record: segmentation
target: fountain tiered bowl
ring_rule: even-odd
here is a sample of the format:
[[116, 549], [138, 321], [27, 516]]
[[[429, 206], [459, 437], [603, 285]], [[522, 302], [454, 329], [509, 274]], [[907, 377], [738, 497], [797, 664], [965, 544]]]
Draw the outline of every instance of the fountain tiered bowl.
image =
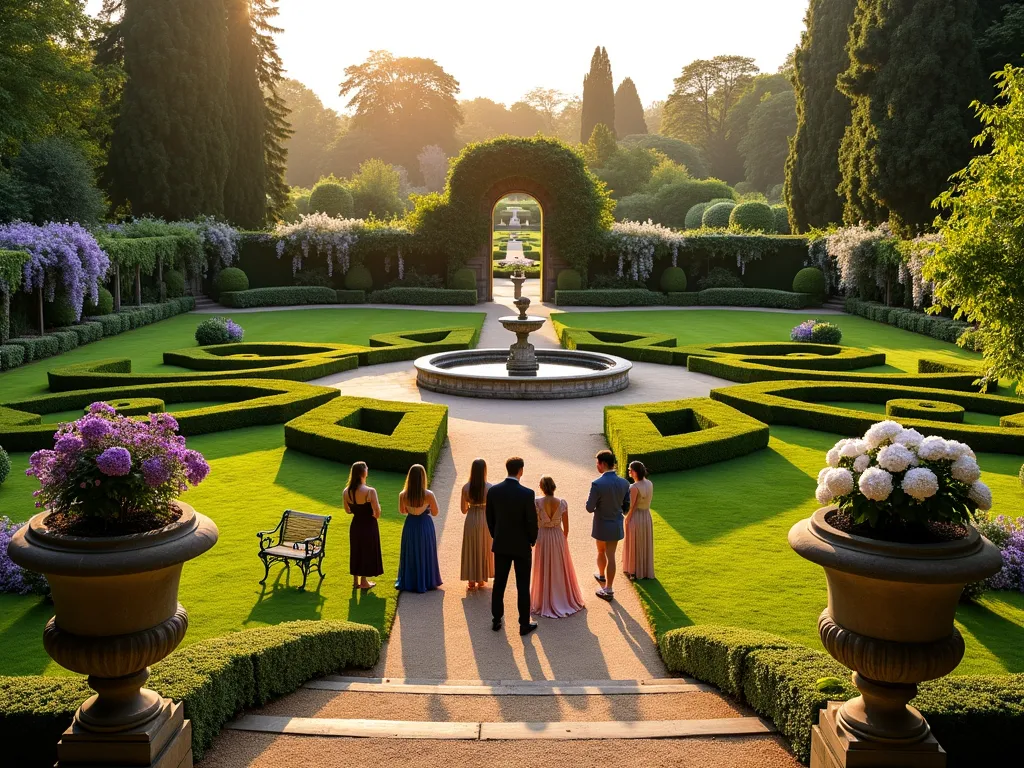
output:
[[515, 301], [519, 314], [499, 318], [499, 322], [517, 337], [517, 341], [508, 348], [466, 350], [429, 355], [415, 360], [418, 386], [427, 390], [452, 395], [499, 399], [561, 399], [590, 397], [618, 392], [628, 387], [631, 363], [619, 357], [598, 353], [558, 349], [536, 349], [529, 342], [529, 335], [542, 327], [547, 319], [528, 315], [529, 299], [524, 297]]

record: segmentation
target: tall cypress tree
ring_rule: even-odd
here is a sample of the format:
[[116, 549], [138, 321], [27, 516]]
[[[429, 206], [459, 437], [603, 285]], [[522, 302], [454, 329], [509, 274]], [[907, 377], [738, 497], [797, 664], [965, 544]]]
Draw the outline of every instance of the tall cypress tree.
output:
[[270, 217], [278, 215], [289, 202], [289, 188], [285, 178], [288, 155], [287, 143], [293, 133], [289, 120], [290, 110], [280, 92], [280, 86], [283, 80], [283, 64], [277, 49], [274, 35], [282, 30], [273, 24], [273, 19], [278, 15], [277, 0], [252, 0], [251, 7], [254, 41], [260, 53], [257, 65], [258, 80], [263, 91], [265, 104], [265, 117], [263, 138], [266, 172], [266, 191]]
[[593, 54], [589, 73], [584, 77], [581, 132], [580, 139], [584, 144], [588, 141], [596, 125], [600, 123], [606, 125], [610, 130], [615, 131], [615, 96], [611, 65], [606, 49], [598, 46]]
[[797, 109], [797, 132], [791, 140], [786, 169], [785, 196], [792, 220], [798, 232], [842, 221], [843, 203], [837, 190], [841, 180], [838, 156], [844, 134], [851, 121], [850, 101], [837, 89], [837, 77], [850, 66], [846, 47], [858, 0], [811, 0], [806, 19], [806, 27], [795, 55], [793, 75]]
[[632, 79], [627, 77], [620, 84], [614, 95], [615, 132], [620, 137], [639, 134], [647, 134], [648, 130], [644, 116], [644, 111], [638, 92]]
[[233, 142], [224, 195], [224, 212], [229, 221], [249, 229], [258, 229], [265, 224], [267, 207], [264, 135], [266, 128], [266, 110], [258, 76], [259, 51], [255, 43], [249, 0], [225, 0], [229, 58], [229, 86], [232, 126], [231, 135]]
[[231, 141], [229, 134], [231, 111], [228, 90], [228, 50], [224, 4], [208, 0], [127, 0], [121, 27], [124, 43], [124, 65], [127, 77], [118, 120], [112, 137], [108, 168], [115, 203], [129, 203], [134, 215], [149, 214], [171, 219], [224, 214], [224, 189], [230, 161]]
[[840, 88], [852, 100], [853, 118], [840, 148], [841, 190], [844, 197], [844, 220], [850, 224], [862, 220], [877, 223], [888, 218], [897, 233], [905, 235], [920, 231], [935, 219], [931, 203], [948, 185], [949, 176], [966, 165], [972, 154], [972, 138], [980, 129], [969, 105], [988, 94], [973, 33], [977, 0], [860, 0], [850, 38], [850, 67], [839, 79]]

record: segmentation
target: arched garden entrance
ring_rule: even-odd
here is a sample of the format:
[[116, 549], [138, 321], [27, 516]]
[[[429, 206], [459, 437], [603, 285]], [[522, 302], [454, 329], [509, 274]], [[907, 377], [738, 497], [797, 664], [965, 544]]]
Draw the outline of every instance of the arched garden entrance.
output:
[[496, 202], [492, 212], [491, 254], [493, 263], [492, 276], [497, 285], [508, 285], [509, 278], [518, 271], [527, 277], [521, 293], [534, 301], [539, 301], [541, 297], [540, 277], [543, 271], [543, 213], [539, 202], [530, 195], [516, 192], [502, 197]]

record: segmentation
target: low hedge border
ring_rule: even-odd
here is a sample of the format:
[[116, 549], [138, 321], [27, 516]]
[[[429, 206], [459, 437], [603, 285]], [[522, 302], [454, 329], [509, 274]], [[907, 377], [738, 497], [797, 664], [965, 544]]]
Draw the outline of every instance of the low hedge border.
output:
[[922, 374], [933, 373], [960, 372], [971, 373], [980, 378], [984, 376], [985, 372], [982, 366], [968, 363], [954, 363], [946, 361], [923, 358], [918, 359], [918, 372]]
[[769, 427], [731, 407], [707, 398], [696, 398], [684, 400], [604, 407], [604, 432], [609, 445], [617, 457], [620, 470], [624, 473], [630, 461], [639, 460], [653, 473], [673, 472], [728, 460], [766, 448], [769, 442]]
[[426, 306], [453, 306], [458, 305], [473, 306], [478, 303], [477, 291], [472, 289], [417, 288], [409, 287], [394, 287], [373, 291], [367, 298], [367, 303], [376, 304]]
[[422, 464], [431, 477], [447, 435], [448, 406], [419, 403], [406, 403], [355, 397], [340, 397], [285, 424], [285, 444], [288, 448], [346, 464], [361, 460], [374, 469], [405, 473], [412, 464]]
[[335, 304], [339, 303], [337, 291], [333, 288], [317, 286], [284, 286], [280, 287], [257, 288], [248, 290], [227, 292], [220, 294], [219, 301], [223, 306], [231, 308], [245, 308]]
[[645, 306], [661, 306], [667, 304], [667, 299], [664, 293], [642, 289], [595, 289], [573, 290], [555, 290], [555, 305], [560, 306], [587, 306], [610, 307]]
[[858, 315], [874, 321], [880, 322], [954, 344], [966, 330], [973, 327], [971, 324], [902, 307], [889, 307], [880, 303], [847, 298], [844, 307], [847, 313]]
[[907, 418], [914, 418], [931, 421], [941, 421], [951, 423], [964, 423], [965, 409], [961, 406], [954, 404], [930, 399], [898, 398], [886, 401], [886, 415], [892, 419]]
[[881, 417], [876, 413], [824, 405], [825, 402], [863, 402], [883, 405], [896, 397], [941, 401], [959, 405], [970, 411], [1001, 416], [999, 427], [972, 425], [901, 417], [897, 419], [903, 426], [915, 428], [927, 435], [936, 435], [965, 442], [976, 451], [1024, 455], [1024, 433], [1017, 424], [1024, 425], [1024, 405], [1019, 398], [943, 390], [905, 385], [854, 382], [837, 380], [808, 382], [791, 380], [749, 384], [712, 390], [711, 398], [729, 405], [767, 424], [783, 424], [843, 435], [861, 434]]
[[795, 310], [804, 309], [812, 305], [813, 298], [810, 294], [796, 293], [788, 291], [760, 288], [709, 288], [699, 292], [700, 306], [727, 306], [790, 309]]
[[23, 346], [11, 344], [0, 345], [0, 371], [10, 370], [19, 366], [25, 362], [25, 357], [26, 351]]
[[370, 349], [359, 353], [359, 365], [370, 365], [415, 359], [424, 355], [475, 348], [479, 340], [480, 329], [476, 327], [444, 327], [406, 332], [397, 332], [372, 335], [369, 339]]
[[[378, 661], [381, 644], [380, 634], [374, 627], [343, 621], [320, 620], [287, 622], [271, 627], [251, 629], [192, 644], [171, 654], [168, 658], [152, 666], [147, 686], [165, 696], [184, 703], [185, 717], [191, 719], [193, 757], [200, 760], [225, 723], [247, 708], [256, 707], [298, 689], [306, 681], [352, 667], [370, 668]], [[56, 745], [63, 731], [68, 727], [78, 706], [92, 694], [84, 678], [26, 676], [22, 677], [0, 677], [0, 736], [5, 744], [5, 753], [12, 764], [32, 768], [54, 765], [56, 758]]]
[[8, 450], [29, 451], [52, 447], [54, 433], [59, 424], [41, 422], [40, 415], [82, 409], [96, 401], [115, 401], [136, 398], [155, 398], [167, 403], [223, 401], [224, 404], [181, 411], [174, 414], [182, 435], [188, 436], [269, 424], [284, 423], [337, 397], [338, 389], [297, 382], [253, 379], [227, 382], [187, 382], [124, 386], [63, 392], [15, 401], [0, 403], [0, 441]]
[[559, 322], [556, 315], [552, 320], [556, 334], [565, 349], [611, 354], [630, 360], [670, 365], [674, 363], [674, 351], [677, 342], [676, 337], [666, 334], [644, 333], [632, 333], [586, 329], [567, 326]]
[[357, 304], [362, 304], [366, 302], [366, 291], [359, 289], [338, 289], [336, 292], [336, 300], [338, 304], [348, 305]]
[[[811, 730], [828, 701], [846, 701], [858, 693], [849, 681], [849, 670], [825, 654], [769, 633], [719, 626], [703, 625], [672, 630], [659, 637], [659, 649], [669, 671], [685, 673], [720, 688], [774, 723], [801, 761], [809, 762]], [[950, 768], [965, 768], [981, 765], [1008, 765], [1020, 758], [1017, 732], [1024, 713], [1024, 674], [988, 677], [948, 677], [921, 685], [913, 704], [925, 715], [937, 740], [948, 753]], [[835, 678], [841, 682], [826, 693], [818, 690], [822, 678]]]
[[559, 306], [625, 307], [630, 306], [726, 306], [772, 308], [799, 310], [812, 306], [814, 299], [812, 295], [772, 289], [754, 288], [711, 288], [696, 292], [676, 292], [666, 293], [639, 288], [635, 289], [605, 289], [559, 290], [555, 292], [555, 303]]

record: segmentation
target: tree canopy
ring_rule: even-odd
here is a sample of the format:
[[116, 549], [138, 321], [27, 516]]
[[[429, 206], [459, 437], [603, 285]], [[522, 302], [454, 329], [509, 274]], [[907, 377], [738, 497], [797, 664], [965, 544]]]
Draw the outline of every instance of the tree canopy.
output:
[[632, 79], [627, 77], [620, 84], [615, 93], [615, 132], [618, 137], [648, 133], [648, 128], [644, 118], [644, 109], [635, 85]]
[[600, 46], [595, 49], [588, 74], [584, 76], [580, 141], [587, 142], [598, 124], [605, 124], [614, 134], [615, 128], [615, 102], [614, 85], [610, 61], [606, 49]]

